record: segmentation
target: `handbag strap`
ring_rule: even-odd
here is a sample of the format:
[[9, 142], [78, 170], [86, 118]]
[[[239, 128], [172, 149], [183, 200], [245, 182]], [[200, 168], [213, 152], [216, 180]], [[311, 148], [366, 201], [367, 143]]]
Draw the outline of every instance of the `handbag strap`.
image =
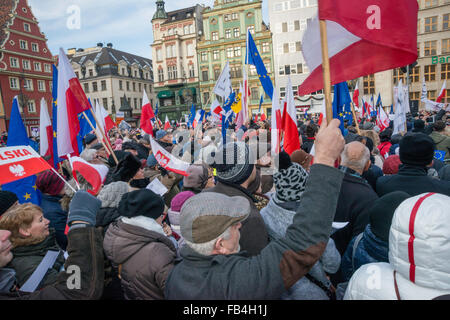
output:
[[305, 275], [307, 279], [322, 289], [330, 299], [331, 300], [336, 300], [336, 296], [335, 292], [333, 292], [326, 286], [320, 281], [311, 275], [311, 274], [308, 273]]
[[402, 300], [400, 296], [398, 287], [396, 277], [396, 272], [395, 270], [393, 271], [394, 281], [395, 292], [396, 294], [397, 300]]

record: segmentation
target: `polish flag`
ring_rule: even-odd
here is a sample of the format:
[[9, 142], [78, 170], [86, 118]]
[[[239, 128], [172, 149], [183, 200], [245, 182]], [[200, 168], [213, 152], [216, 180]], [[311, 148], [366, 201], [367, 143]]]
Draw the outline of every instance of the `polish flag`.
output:
[[153, 126], [151, 120], [151, 119], [155, 118], [155, 114], [154, 113], [150, 102], [144, 89], [143, 98], [143, 104], [142, 108], [140, 122], [140, 128], [146, 133], [152, 136], [153, 136]]
[[[115, 124], [111, 118], [108, 113], [104, 108], [103, 105], [99, 104], [99, 100], [96, 100], [95, 114], [100, 124], [101, 128], [106, 135], [115, 125]], [[98, 134], [101, 138], [102, 135], [97, 127]]]
[[264, 110], [261, 115], [261, 121], [265, 121], [266, 119], [266, 114], [265, 116]]
[[353, 95], [353, 101], [355, 106], [359, 106], [359, 92], [358, 83], [356, 83], [356, 85]]
[[153, 155], [159, 164], [160, 165], [167, 170], [180, 174], [184, 176], [188, 176], [187, 170], [190, 164], [181, 160], [177, 158], [167, 151], [158, 143], [152, 138], [150, 136], [150, 141]]
[[53, 130], [48, 111], [47, 104], [44, 98], [42, 98], [40, 106], [40, 154], [43, 158], [50, 157], [46, 161], [53, 167], [54, 162], [53, 161]]
[[322, 104], [321, 111], [318, 122], [318, 124], [320, 127], [322, 123], [324, 118], [326, 119], [326, 110], [325, 99], [323, 99]]
[[222, 108], [220, 105], [220, 104], [217, 100], [214, 100], [214, 101], [211, 105], [212, 114], [213, 113], [217, 115], [220, 115], [223, 109]]
[[445, 96], [446, 90], [446, 80], [445, 80], [440, 92], [440, 93], [436, 100], [437, 103], [440, 103]]
[[318, 16], [309, 23], [302, 41], [304, 58], [311, 73], [299, 88], [299, 95], [303, 96], [324, 88], [322, 70], [322, 56], [319, 20], [326, 20], [331, 81], [332, 85], [351, 79], [407, 65], [417, 60], [417, 27], [418, 5], [416, 0], [381, 1], [365, 0], [319, 0]]
[[164, 130], [169, 130], [167, 129], [171, 128], [170, 122], [167, 115], [166, 116], [165, 121]]
[[284, 138], [283, 147], [286, 152], [290, 155], [296, 150], [300, 149], [300, 143], [298, 130], [297, 125], [297, 121], [296, 110], [293, 91], [290, 76], [288, 80], [286, 96], [286, 111], [284, 115], [283, 113], [284, 122], [283, 126], [284, 130]]
[[376, 123], [379, 128], [380, 128], [380, 132], [384, 130], [389, 127], [390, 121], [388, 116], [385, 112], [382, 106], [381, 108], [380, 106], [379, 111], [377, 114], [377, 118]]
[[278, 154], [280, 152], [281, 138], [282, 128], [281, 130], [282, 120], [280, 105], [280, 102], [278, 96], [277, 90], [274, 90], [272, 100], [272, 105], [271, 128], [271, 154], [274, 155]]
[[83, 90], [77, 77], [74, 72], [70, 63], [62, 48], [61, 47], [59, 52], [58, 71], [57, 98], [58, 103], [57, 114], [57, 148], [59, 157], [66, 156], [67, 154], [74, 155], [79, 155], [78, 151], [77, 136], [80, 130], [78, 114], [83, 112], [89, 109], [90, 104]]
[[[96, 164], [92, 164], [79, 157], [71, 157], [70, 160], [74, 173], [77, 172], [92, 186], [92, 190], [88, 190], [89, 193], [93, 195], [97, 195], [102, 185], [105, 181], [108, 171], [108, 167], [104, 165]], [[78, 182], [77, 174], [73, 174], [74, 179]]]

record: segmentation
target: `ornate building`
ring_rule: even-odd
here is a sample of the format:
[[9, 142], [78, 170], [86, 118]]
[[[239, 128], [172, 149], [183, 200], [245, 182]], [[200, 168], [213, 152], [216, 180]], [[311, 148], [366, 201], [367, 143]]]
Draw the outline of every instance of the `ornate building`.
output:
[[184, 119], [183, 115], [189, 113], [191, 105], [199, 103], [199, 80], [197, 56], [196, 50], [198, 38], [203, 32], [202, 19], [203, 6], [199, 5], [166, 13], [163, 0], [156, 1], [157, 9], [152, 19], [153, 35], [152, 51], [153, 67], [155, 74], [155, 90], [159, 108], [159, 112], [158, 117], [164, 121], [166, 115], [172, 120]]
[[4, 109], [0, 108], [0, 131], [8, 129], [12, 103], [14, 97], [19, 95], [19, 106], [21, 114], [29, 135], [35, 135], [39, 133], [40, 102], [44, 97], [51, 115], [52, 90], [52, 65], [54, 61], [51, 53], [47, 46], [47, 40], [45, 36], [40, 30], [38, 22], [26, 0], [9, 0], [0, 2], [0, 91], [2, 100], [0, 104]]
[[[272, 51], [272, 33], [262, 19], [262, 0], [215, 0], [213, 8], [207, 8], [203, 13], [203, 20], [204, 32], [197, 47], [197, 51], [199, 62], [200, 88], [203, 107], [208, 107], [214, 99], [213, 90], [215, 83], [227, 61], [229, 62], [233, 90], [239, 90], [239, 84], [243, 78], [243, 72], [246, 50], [246, 33], [249, 28], [259, 52], [275, 87], [273, 70]], [[249, 66], [248, 71], [249, 88], [251, 93], [249, 104], [249, 111], [252, 115], [258, 112], [260, 97], [264, 94], [264, 102], [262, 107], [265, 111], [266, 115], [270, 115], [271, 105], [271, 97], [266, 96], [256, 73], [256, 68]]]

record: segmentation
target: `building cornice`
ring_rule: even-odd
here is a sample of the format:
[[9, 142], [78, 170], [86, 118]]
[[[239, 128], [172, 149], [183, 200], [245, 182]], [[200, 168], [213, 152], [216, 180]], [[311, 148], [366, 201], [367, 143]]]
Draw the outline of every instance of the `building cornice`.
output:
[[27, 33], [23, 32], [8, 28], [5, 29], [11, 33], [20, 35], [31, 38], [36, 40], [40, 40], [46, 42], [49, 40], [43, 36], [41, 37], [40, 37]]
[[[200, 49], [212, 48], [217, 47], [225, 47], [231, 45], [242, 43], [245, 45], [246, 40], [245, 38], [233, 41], [222, 42], [224, 41], [217, 41], [213, 43], [205, 43], [211, 41], [198, 41], [197, 44], [197, 50]], [[253, 38], [255, 42], [259, 40], [272, 40], [270, 32], [264, 31], [262, 36], [258, 36]]]
[[52, 80], [53, 78], [52, 76], [48, 76], [35, 74], [26, 73], [18, 72], [7, 70], [0, 70], [0, 73], [1, 75], [14, 76], [26, 78], [34, 78], [46, 80]]
[[37, 25], [39, 24], [37, 20], [36, 21], [25, 17], [21, 16], [16, 13], [12, 13], [12, 14], [14, 18], [18, 18], [27, 22], [33, 23]]
[[202, 15], [204, 19], [213, 16], [219, 15], [225, 13], [231, 12], [232, 11], [236, 11], [236, 9], [240, 9], [238, 10], [241, 11], [248, 9], [257, 8], [262, 8], [262, 3], [260, 2], [254, 2], [256, 3], [241, 4], [237, 4], [237, 5], [224, 8], [212, 8], [212, 9], [208, 11], [204, 11]]
[[14, 55], [36, 59], [38, 59], [46, 61], [53, 63], [55, 63], [56, 62], [52, 59], [47, 58], [40, 56], [36, 56], [23, 53], [14, 51], [12, 51], [4, 49], [0, 49], [0, 52], [8, 53]]

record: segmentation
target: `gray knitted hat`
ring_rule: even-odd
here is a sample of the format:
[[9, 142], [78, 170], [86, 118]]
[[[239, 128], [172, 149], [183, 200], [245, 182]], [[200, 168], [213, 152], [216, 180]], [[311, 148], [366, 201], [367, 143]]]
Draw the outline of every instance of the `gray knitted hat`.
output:
[[129, 192], [129, 185], [125, 182], [121, 181], [117, 181], [104, 186], [98, 195], [97, 198], [102, 201], [102, 208], [117, 208], [123, 195]]
[[230, 142], [215, 155], [215, 162], [212, 166], [216, 169], [216, 174], [219, 181], [227, 182], [228, 183], [241, 184], [249, 178], [254, 168], [254, 164], [250, 162], [250, 154], [248, 146], [242, 142]]
[[304, 170], [302, 166], [295, 162], [286, 169], [283, 169], [273, 175], [276, 192], [275, 195], [275, 201], [280, 202], [299, 201], [301, 198], [301, 196], [305, 189], [308, 176], [308, 173]]

